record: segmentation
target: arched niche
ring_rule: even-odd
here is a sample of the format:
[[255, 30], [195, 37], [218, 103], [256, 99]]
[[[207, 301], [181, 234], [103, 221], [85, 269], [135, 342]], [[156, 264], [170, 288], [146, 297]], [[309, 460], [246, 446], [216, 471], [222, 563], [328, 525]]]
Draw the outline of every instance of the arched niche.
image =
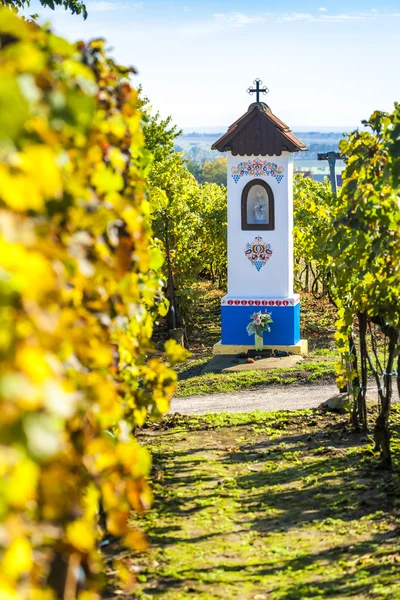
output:
[[271, 188], [264, 180], [258, 179], [254, 179], [243, 188], [241, 199], [241, 212], [242, 230], [274, 230], [275, 224], [274, 196]]

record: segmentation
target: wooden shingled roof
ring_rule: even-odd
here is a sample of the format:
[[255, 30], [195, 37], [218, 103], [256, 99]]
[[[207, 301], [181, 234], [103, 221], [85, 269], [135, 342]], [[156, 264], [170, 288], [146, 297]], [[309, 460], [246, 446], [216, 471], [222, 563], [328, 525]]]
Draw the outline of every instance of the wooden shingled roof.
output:
[[272, 113], [270, 108], [264, 103], [259, 102], [251, 104], [247, 112], [229, 127], [228, 131], [212, 145], [212, 149], [222, 152], [230, 151], [233, 155], [248, 156], [254, 155], [257, 156], [279, 156], [285, 151], [292, 152], [308, 150], [307, 148], [292, 132], [288, 126]]

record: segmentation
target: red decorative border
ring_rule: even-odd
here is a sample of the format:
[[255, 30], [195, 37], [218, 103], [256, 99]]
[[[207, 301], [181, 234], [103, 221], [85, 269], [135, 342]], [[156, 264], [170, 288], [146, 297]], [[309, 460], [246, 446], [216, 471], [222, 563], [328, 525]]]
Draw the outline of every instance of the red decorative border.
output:
[[254, 299], [234, 298], [230, 298], [224, 297], [221, 301], [221, 306], [252, 306], [256, 307], [279, 306], [294, 306], [299, 303], [299, 297], [297, 297], [286, 299]]

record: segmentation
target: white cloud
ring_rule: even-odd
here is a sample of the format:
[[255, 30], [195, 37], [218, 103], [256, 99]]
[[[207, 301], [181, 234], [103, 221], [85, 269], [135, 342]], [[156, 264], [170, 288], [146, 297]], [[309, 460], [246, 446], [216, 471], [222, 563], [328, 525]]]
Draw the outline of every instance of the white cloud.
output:
[[189, 12], [190, 10], [188, 6], [184, 6], [183, 11], [185, 12]]
[[125, 10], [142, 8], [144, 4], [143, 2], [139, 2], [132, 4], [123, 4], [119, 2], [112, 2], [105, 0], [96, 1], [87, 3], [88, 13], [98, 13], [114, 11], [121, 10]]
[[[341, 23], [349, 21], [356, 21], [376, 18], [384, 15], [374, 11], [367, 13], [364, 12], [348, 14], [350, 13], [326, 14], [323, 9], [319, 9], [319, 14], [305, 13], [301, 13], [291, 12], [293, 13], [271, 14], [270, 16], [280, 22], [284, 21], [285, 22], [299, 21], [308, 22], [324, 22]], [[387, 14], [384, 16], [398, 16], [395, 14], [391, 15]]]
[[238, 28], [255, 24], [263, 23], [265, 20], [265, 15], [258, 15], [252, 16], [244, 13], [236, 12], [231, 12], [229, 13], [214, 13], [212, 19], [187, 23], [183, 26], [178, 27], [177, 33], [185, 37], [200, 37], [214, 35], [222, 33], [230, 29]]
[[313, 21], [317, 19], [311, 14], [309, 13], [290, 13], [288, 14], [277, 15], [278, 19], [278, 20], [287, 21]]
[[366, 15], [362, 14], [348, 14], [342, 13], [344, 14], [326, 15], [321, 15], [319, 19], [320, 21], [333, 22], [341, 22], [358, 20], [362, 19], [366, 17]]
[[261, 15], [249, 15], [245, 13], [237, 12], [232, 12], [228, 13], [220, 13], [214, 14], [214, 18], [219, 22], [231, 27], [240, 27], [251, 24], [264, 22], [265, 18]]
[[123, 7], [120, 3], [115, 3], [107, 1], [99, 1], [97, 2], [91, 2], [87, 4], [87, 8], [89, 13], [92, 12], [94, 13], [99, 12], [107, 12], [117, 10]]
[[184, 37], [200, 37], [211, 36], [222, 33], [234, 28], [241, 28], [264, 23], [289, 23], [293, 22], [314, 23], [344, 23], [356, 22], [366, 20], [382, 19], [384, 17], [399, 17], [400, 13], [378, 13], [375, 8], [369, 12], [339, 13], [335, 14], [329, 13], [327, 8], [321, 7], [314, 13], [309, 12], [305, 13], [299, 12], [282, 13], [276, 12], [267, 12], [255, 14], [251, 14], [240, 12], [214, 13], [211, 18], [200, 21], [186, 22], [184, 26], [177, 27], [177, 33]]

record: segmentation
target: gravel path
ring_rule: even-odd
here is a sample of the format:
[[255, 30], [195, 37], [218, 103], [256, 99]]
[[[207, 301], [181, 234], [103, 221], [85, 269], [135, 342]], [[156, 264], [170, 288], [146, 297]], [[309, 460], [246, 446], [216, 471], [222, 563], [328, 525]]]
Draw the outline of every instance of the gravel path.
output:
[[[256, 410], [270, 411], [279, 410], [294, 410], [318, 407], [322, 403], [339, 392], [335, 385], [325, 385], [292, 386], [282, 387], [272, 387], [256, 390], [246, 390], [238, 392], [191, 396], [173, 399], [171, 405], [171, 412], [177, 412], [183, 414], [199, 414], [225, 412], [250, 412]], [[372, 398], [376, 398], [376, 388], [369, 386]], [[394, 402], [398, 401], [397, 395], [394, 389]]]

